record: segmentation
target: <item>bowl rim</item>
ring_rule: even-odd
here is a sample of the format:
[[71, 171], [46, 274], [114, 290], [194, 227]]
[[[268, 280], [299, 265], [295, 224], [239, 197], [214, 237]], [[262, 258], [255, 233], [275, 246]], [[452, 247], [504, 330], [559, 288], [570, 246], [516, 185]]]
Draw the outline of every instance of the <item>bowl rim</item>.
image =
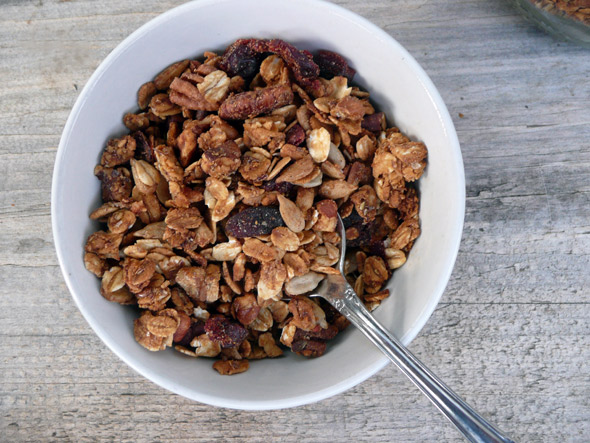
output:
[[[65, 258], [64, 241], [58, 228], [57, 208], [59, 203], [60, 170], [72, 130], [75, 126], [81, 108], [103, 73], [109, 69], [111, 65], [131, 44], [163, 23], [180, 15], [185, 11], [207, 5], [229, 3], [236, 0], [194, 0], [163, 12], [144, 24], [119, 43], [98, 66], [88, 80], [75, 101], [62, 132], [56, 155], [53, 172], [51, 195], [51, 214], [52, 228], [56, 253], [62, 274], [69, 291], [82, 315], [102, 342], [124, 362], [143, 377], [170, 391], [195, 401], [218, 407], [245, 410], [269, 410], [295, 407], [316, 402], [341, 393], [363, 382], [381, 370], [389, 361], [384, 355], [374, 363], [339, 383], [309, 394], [278, 400], [252, 400], [248, 402], [217, 397], [186, 389], [172, 380], [150, 372], [149, 368], [127, 356], [126, 352], [113, 337], [100, 333], [100, 329], [78, 295], [70, 276]], [[460, 195], [453, 216], [457, 221], [453, 230], [449, 233], [453, 247], [452, 255], [438, 278], [437, 288], [413, 325], [400, 339], [407, 346], [417, 335], [432, 315], [449, 281], [458, 253], [463, 229], [465, 212], [465, 179], [463, 162], [458, 137], [448, 110], [433, 82], [411, 54], [399, 43], [382, 29], [365, 18], [340, 6], [325, 0], [298, 0], [326, 12], [334, 13], [356, 23], [374, 35], [383, 43], [395, 48], [405, 59], [415, 73], [434, 106], [440, 121], [447, 135], [452, 151], [452, 159], [455, 164], [458, 174], [456, 178]], [[287, 4], [290, 0], [275, 0], [276, 4], [282, 3]]]

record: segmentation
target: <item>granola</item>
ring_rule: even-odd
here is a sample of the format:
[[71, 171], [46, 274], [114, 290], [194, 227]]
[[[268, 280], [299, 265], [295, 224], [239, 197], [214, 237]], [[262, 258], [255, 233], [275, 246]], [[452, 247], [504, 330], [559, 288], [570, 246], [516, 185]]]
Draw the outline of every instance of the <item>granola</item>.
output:
[[307, 297], [328, 274], [338, 273], [340, 235], [337, 231], [338, 213], [343, 219], [347, 238], [346, 277], [370, 310], [375, 308], [390, 294], [385, 286], [393, 271], [403, 265], [420, 231], [418, 194], [414, 186], [426, 167], [427, 146], [406, 137], [369, 103], [369, 93], [351, 85], [355, 72], [341, 55], [323, 50], [313, 55], [280, 40], [243, 39], [231, 44], [221, 56], [208, 51], [202, 59], [175, 62], [138, 89], [138, 112], [124, 114], [123, 121], [130, 134], [108, 141], [94, 173], [101, 182], [103, 204], [89, 216], [103, 225], [85, 244], [84, 265], [101, 280], [101, 293], [107, 300], [139, 308], [133, 331], [139, 344], [152, 352], [171, 347], [192, 358], [217, 358], [213, 366], [220, 374], [232, 375], [248, 370], [250, 360], [281, 357], [286, 349], [309, 358], [324, 355], [329, 341], [348, 325], [346, 319], [322, 299]]

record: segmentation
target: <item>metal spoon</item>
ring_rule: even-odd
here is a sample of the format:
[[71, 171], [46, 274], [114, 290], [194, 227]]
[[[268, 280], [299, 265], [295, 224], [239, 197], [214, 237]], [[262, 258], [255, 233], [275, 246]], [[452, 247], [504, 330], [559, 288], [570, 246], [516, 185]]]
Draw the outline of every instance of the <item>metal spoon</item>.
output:
[[372, 341], [434, 404], [457, 428], [471, 442], [514, 442], [496, 429], [468, 405], [439, 379], [370, 314], [344, 276], [344, 260], [346, 248], [345, 230], [342, 221], [339, 215], [338, 227], [341, 238], [341, 253], [339, 263], [340, 274], [327, 275], [316, 291], [311, 297], [322, 297], [333, 306]]

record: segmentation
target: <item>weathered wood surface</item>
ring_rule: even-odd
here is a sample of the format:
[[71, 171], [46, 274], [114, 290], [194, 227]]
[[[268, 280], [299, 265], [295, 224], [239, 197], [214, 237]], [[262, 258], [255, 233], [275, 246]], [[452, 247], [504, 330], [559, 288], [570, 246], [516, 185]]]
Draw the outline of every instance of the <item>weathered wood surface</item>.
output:
[[[553, 40], [520, 17], [506, 0], [375, 0], [364, 2], [339, 0], [342, 5], [372, 20], [392, 35], [413, 54], [435, 82], [453, 116], [462, 146], [467, 180], [467, 213], [462, 245], [452, 278], [440, 306], [410, 348], [470, 403], [519, 441], [589, 441], [590, 429], [590, 51]], [[138, 376], [101, 343], [76, 309], [65, 286], [54, 253], [50, 224], [50, 179], [61, 130], [80, 89], [103, 58], [128, 34], [156, 15], [183, 2], [175, 0], [0, 0], [0, 250], [0, 325], [0, 441], [94, 440], [153, 441], [183, 440], [290, 441], [457, 441], [460, 436], [392, 366], [346, 393], [312, 405], [284, 411], [242, 412], [213, 408], [173, 395]]]

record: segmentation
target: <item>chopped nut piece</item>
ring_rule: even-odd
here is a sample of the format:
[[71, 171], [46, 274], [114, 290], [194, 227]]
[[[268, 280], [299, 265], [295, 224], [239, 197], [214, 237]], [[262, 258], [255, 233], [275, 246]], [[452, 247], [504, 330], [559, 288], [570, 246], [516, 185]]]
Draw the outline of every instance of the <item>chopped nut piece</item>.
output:
[[348, 174], [347, 181], [349, 183], [352, 185], [358, 185], [369, 184], [372, 182], [372, 178], [371, 169], [363, 163], [359, 162], [354, 162], [350, 167]]
[[239, 322], [245, 326], [247, 326], [253, 322], [258, 316], [260, 309], [255, 297], [251, 294], [246, 294], [246, 295], [239, 297], [234, 298], [232, 305], [232, 310], [236, 318]]
[[286, 142], [280, 149], [280, 153], [281, 157], [288, 158], [294, 160], [299, 160], [309, 156], [308, 150], [306, 148], [299, 146], [295, 146]]
[[190, 110], [203, 111], [214, 111], [218, 109], [218, 104], [208, 101], [198, 88], [188, 81], [179, 78], [175, 78], [170, 85], [170, 102], [176, 105], [181, 106]]
[[402, 266], [406, 261], [406, 256], [404, 252], [398, 249], [388, 248], [385, 251], [389, 268], [393, 270], [398, 268]]
[[334, 232], [336, 228], [338, 220], [338, 216], [337, 207], [336, 203], [332, 200], [322, 200], [316, 204], [316, 208], [318, 212], [318, 218], [317, 222], [313, 225], [313, 229], [316, 231]]

